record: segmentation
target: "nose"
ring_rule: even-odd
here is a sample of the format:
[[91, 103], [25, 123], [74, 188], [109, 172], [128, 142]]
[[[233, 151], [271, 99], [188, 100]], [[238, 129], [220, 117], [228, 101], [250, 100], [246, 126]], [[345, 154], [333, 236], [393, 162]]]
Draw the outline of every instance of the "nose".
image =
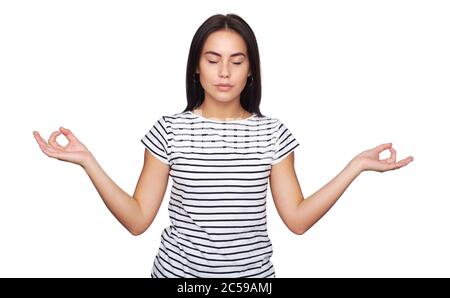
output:
[[221, 66], [219, 72], [219, 76], [222, 78], [227, 78], [231, 75], [230, 74], [228, 67], [228, 63], [221, 63]]

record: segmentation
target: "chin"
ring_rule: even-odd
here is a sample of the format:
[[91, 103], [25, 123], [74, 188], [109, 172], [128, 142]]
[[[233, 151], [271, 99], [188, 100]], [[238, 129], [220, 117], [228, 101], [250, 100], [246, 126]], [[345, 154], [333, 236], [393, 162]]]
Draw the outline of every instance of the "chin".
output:
[[226, 92], [212, 92], [214, 93], [210, 93], [213, 98], [221, 102], [229, 102], [231, 101], [238, 96], [237, 94], [233, 94]]
[[233, 101], [234, 98], [235, 100], [236, 96], [224, 96], [219, 95], [219, 96], [214, 97], [219, 101], [224, 103]]

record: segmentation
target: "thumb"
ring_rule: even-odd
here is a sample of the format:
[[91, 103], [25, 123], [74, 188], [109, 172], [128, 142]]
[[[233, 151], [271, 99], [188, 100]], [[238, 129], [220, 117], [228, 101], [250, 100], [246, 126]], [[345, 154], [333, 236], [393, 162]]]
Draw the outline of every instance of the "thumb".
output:
[[61, 126], [60, 129], [63, 134], [67, 137], [69, 141], [78, 141], [78, 140], [74, 134], [73, 135], [72, 131]]

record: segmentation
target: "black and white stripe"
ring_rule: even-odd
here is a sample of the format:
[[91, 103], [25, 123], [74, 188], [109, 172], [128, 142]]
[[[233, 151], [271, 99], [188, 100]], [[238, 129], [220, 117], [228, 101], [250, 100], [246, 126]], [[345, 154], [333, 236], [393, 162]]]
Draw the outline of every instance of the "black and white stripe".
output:
[[271, 166], [281, 161], [300, 144], [280, 120], [268, 117], [259, 117], [255, 114], [246, 119], [226, 121], [208, 119], [188, 111], [168, 116], [162, 116], [140, 140], [154, 156], [164, 163], [169, 165], [173, 183], [170, 196], [169, 211], [171, 225], [162, 231], [160, 248], [155, 258], [151, 277], [275, 277], [275, 271], [270, 259], [272, 255], [272, 245], [267, 233], [266, 212], [266, 196]]

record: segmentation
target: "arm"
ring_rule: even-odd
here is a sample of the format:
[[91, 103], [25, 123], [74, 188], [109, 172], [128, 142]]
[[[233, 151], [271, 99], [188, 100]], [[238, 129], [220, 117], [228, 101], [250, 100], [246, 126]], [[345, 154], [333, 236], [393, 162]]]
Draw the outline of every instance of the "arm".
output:
[[[412, 161], [411, 156], [396, 163], [396, 151], [390, 146], [393, 144], [383, 144], [372, 149], [362, 152], [349, 162], [341, 172], [325, 185], [306, 199], [304, 199], [294, 168], [294, 152], [292, 152], [282, 161], [272, 166], [270, 178], [270, 183], [272, 195], [277, 210], [286, 226], [295, 234], [303, 234], [317, 222], [336, 202], [348, 187], [359, 174], [366, 170], [373, 170], [382, 172], [400, 168]], [[391, 152], [391, 157], [383, 160], [378, 159], [379, 153], [388, 148]]]
[[153, 156], [145, 148], [144, 165], [133, 196], [131, 196], [120, 188], [104, 171], [100, 165], [93, 156], [88, 160], [83, 167], [91, 180], [103, 201], [110, 211], [116, 218], [128, 231], [134, 235], [140, 235], [151, 225], [162, 203], [168, 182], [169, 166], [164, 164]]
[[312, 195], [306, 199], [303, 198], [300, 185], [297, 179], [294, 167], [294, 153], [292, 152], [285, 160], [273, 166], [272, 169], [270, 179], [271, 190], [275, 205], [283, 221], [292, 232], [299, 235], [304, 233], [318, 221], [335, 203], [352, 182], [360, 173], [358, 169], [354, 164], [350, 163], [335, 177]]
[[[35, 130], [33, 134], [42, 152], [49, 157], [79, 165], [85, 170], [106, 206], [125, 228], [134, 235], [138, 235], [144, 232], [152, 223], [158, 211], [165, 194], [169, 175], [169, 166], [156, 158], [145, 148], [144, 163], [143, 168], [140, 176], [133, 196], [129, 195], [124, 191], [109, 177], [84, 144], [69, 130], [62, 127], [59, 130], [52, 133], [47, 143]], [[64, 147], [57, 143], [56, 139], [61, 133], [65, 135], [70, 142]]]

